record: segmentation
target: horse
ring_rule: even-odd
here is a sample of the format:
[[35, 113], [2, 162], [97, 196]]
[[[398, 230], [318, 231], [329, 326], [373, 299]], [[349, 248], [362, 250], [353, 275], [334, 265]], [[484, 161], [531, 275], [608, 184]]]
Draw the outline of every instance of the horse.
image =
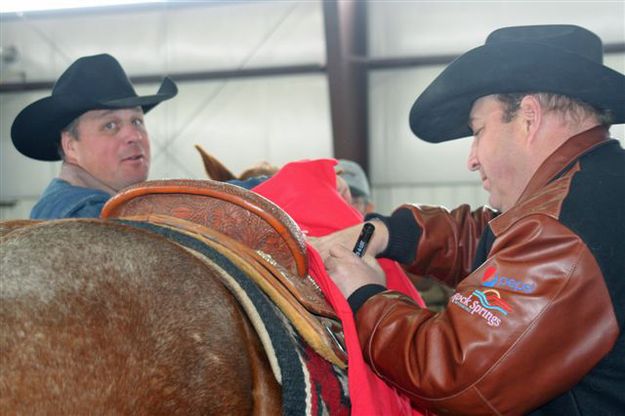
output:
[[[249, 179], [261, 177], [270, 177], [277, 173], [280, 169], [277, 165], [273, 165], [266, 161], [262, 161], [244, 170], [240, 175], [236, 176], [231, 170], [226, 167], [224, 163], [209, 153], [200, 145], [196, 144], [195, 147], [202, 159], [206, 174], [208, 179], [220, 182], [226, 182], [234, 180], [244, 181]], [[341, 196], [348, 204], [352, 204], [352, 197], [349, 186], [345, 179], [340, 174], [343, 172], [338, 168], [336, 171], [336, 182], [337, 190]]]
[[[109, 414], [166, 415], [247, 414], [260, 415], [324, 413], [349, 414], [348, 398], [340, 397], [341, 406], [333, 408], [323, 403], [296, 403], [284, 392], [293, 389], [292, 375], [281, 360], [290, 353], [278, 350], [268, 354], [267, 343], [277, 350], [274, 340], [258, 330], [257, 320], [234, 294], [229, 279], [235, 274], [252, 274], [251, 258], [195, 245], [200, 237], [170, 226], [185, 221], [164, 216], [159, 226], [167, 232], [156, 233], [152, 228], [158, 217], [153, 210], [164, 207], [145, 197], [151, 209], [152, 221], [137, 221], [137, 216], [102, 219], [81, 219], [46, 221], [14, 221], [0, 225], [0, 240], [2, 281], [0, 291], [0, 414]], [[306, 357], [312, 361], [321, 381], [340, 369], [318, 356], [298, 335], [285, 332], [300, 343]], [[247, 210], [264, 202], [252, 199], [237, 202], [238, 190], [219, 183], [216, 192], [228, 200], [218, 202]], [[119, 196], [114, 200], [132, 208], [137, 206], [137, 189], [130, 189], [130, 201]], [[200, 224], [213, 238], [213, 249], [230, 238], [216, 231], [212, 234]], [[190, 212], [176, 204], [169, 214]], [[231, 225], [222, 231], [236, 235], [239, 227]], [[294, 273], [303, 266], [296, 261], [288, 267]], [[255, 215], [272, 217], [260, 208]], [[248, 236], [267, 234], [256, 225], [257, 232]], [[273, 224], [283, 236], [289, 233]], [[112, 218], [117, 205], [107, 211]], [[226, 222], [217, 218], [211, 226]], [[281, 247], [269, 238], [270, 246]], [[260, 315], [270, 314], [266, 308]], [[229, 245], [239, 251], [241, 246]]]
[[0, 352], [0, 414], [97, 414], [114, 413], [144, 415], [277, 414], [281, 407], [280, 388], [274, 377], [263, 349], [247, 318], [236, 301], [208, 268], [193, 255], [165, 239], [120, 225], [91, 221], [61, 221], [23, 227], [2, 237], [2, 284]]
[[195, 148], [200, 154], [208, 179], [223, 182], [231, 180], [245, 180], [256, 177], [263, 176], [269, 177], [276, 173], [280, 168], [266, 161], [262, 161], [246, 169], [237, 176], [218, 159], [214, 156], [210, 154], [200, 145], [195, 144]]

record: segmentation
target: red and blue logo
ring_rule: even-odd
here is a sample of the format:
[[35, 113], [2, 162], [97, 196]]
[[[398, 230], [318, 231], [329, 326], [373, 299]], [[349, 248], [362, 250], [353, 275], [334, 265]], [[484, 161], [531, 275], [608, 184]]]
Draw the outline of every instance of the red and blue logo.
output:
[[495, 310], [502, 313], [503, 315], [507, 316], [512, 309], [510, 305], [506, 301], [502, 299], [500, 294], [497, 290], [491, 289], [486, 290], [482, 291], [475, 289], [472, 294], [478, 299], [484, 309]]
[[472, 315], [475, 315], [485, 320], [489, 326], [495, 327], [499, 327], [502, 322], [501, 318], [498, 314], [505, 316], [512, 311], [512, 307], [503, 299], [498, 291], [494, 289], [488, 289], [483, 291], [476, 289], [469, 295], [465, 296], [460, 293], [456, 293], [450, 297], [450, 303], [456, 305]]
[[509, 277], [499, 275], [495, 267], [488, 267], [485, 271], [483, 276], [481, 279], [483, 286], [491, 288], [497, 287], [506, 289], [517, 292], [528, 293], [532, 293], [536, 289], [536, 285], [522, 282], [520, 280]]

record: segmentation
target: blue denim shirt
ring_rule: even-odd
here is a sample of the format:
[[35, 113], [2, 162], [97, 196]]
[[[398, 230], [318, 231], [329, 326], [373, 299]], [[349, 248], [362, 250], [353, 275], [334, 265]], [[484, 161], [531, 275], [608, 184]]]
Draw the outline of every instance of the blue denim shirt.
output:
[[[95, 189], [80, 187], [72, 185], [62, 179], [54, 178], [45, 190], [39, 200], [30, 212], [30, 219], [50, 219], [73, 218], [96, 218], [100, 216], [100, 213], [104, 205], [111, 197], [108, 193]], [[268, 179], [265, 175], [245, 180], [230, 180], [228, 183], [242, 187], [246, 189], [250, 189]]]
[[258, 185], [270, 178], [267, 176], [257, 176], [259, 177], [254, 177], [243, 180], [235, 179], [229, 180], [225, 182], [231, 184], [232, 184], [249, 190]]
[[30, 216], [31, 219], [50, 219], [73, 218], [95, 218], [99, 217], [102, 208], [107, 201], [111, 198], [110, 194], [100, 190], [75, 186], [59, 178], [54, 178], [45, 190], [36, 204], [31, 211]]

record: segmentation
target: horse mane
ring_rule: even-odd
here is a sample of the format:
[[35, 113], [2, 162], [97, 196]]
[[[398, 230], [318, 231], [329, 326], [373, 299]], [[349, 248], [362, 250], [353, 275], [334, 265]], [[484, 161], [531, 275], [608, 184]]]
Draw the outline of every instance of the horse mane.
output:
[[224, 164], [215, 157], [207, 152], [202, 146], [196, 144], [195, 147], [197, 149], [201, 156], [208, 178], [213, 180], [223, 182], [235, 179], [244, 180], [254, 177], [263, 176], [271, 176], [276, 173], [279, 169], [277, 166], [273, 165], [266, 161], [262, 161], [243, 171], [238, 177], [231, 172]]
[[265, 161], [262, 161], [257, 164], [243, 171], [239, 177], [240, 181], [254, 177], [263, 176], [271, 176], [275, 174], [279, 169], [279, 168]]

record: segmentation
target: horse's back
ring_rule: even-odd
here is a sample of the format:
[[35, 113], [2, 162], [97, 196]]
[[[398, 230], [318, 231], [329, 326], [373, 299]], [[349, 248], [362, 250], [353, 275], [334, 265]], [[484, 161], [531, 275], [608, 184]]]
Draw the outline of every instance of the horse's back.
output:
[[254, 412], [253, 382], [256, 365], [248, 355], [250, 340], [246, 319], [232, 297], [199, 260], [182, 248], [161, 237], [123, 225], [88, 220], [51, 222], [15, 230], [0, 240], [2, 280], [0, 287], [0, 414], [195, 414], [248, 414]]

